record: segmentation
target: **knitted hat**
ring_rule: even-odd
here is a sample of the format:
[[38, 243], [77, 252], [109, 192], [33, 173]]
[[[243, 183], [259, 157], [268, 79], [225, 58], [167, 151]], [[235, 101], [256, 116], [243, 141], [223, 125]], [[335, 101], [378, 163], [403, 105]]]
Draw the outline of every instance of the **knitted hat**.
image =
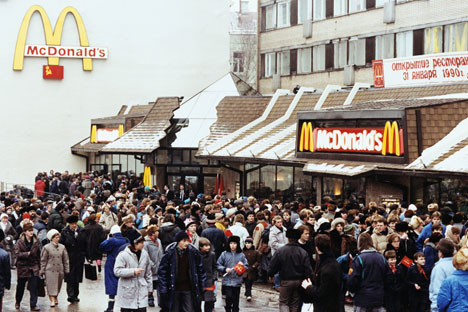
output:
[[191, 219], [192, 218], [188, 218], [184, 221], [185, 227], [186, 229], [193, 224], [196, 224], [195, 220]]
[[48, 231], [47, 234], [47, 238], [50, 242], [54, 236], [58, 234], [60, 234], [56, 229], [52, 229]]
[[208, 214], [207, 218], [206, 219], [206, 223], [211, 224], [212, 224], [216, 223], [216, 219], [214, 214]]
[[353, 232], [354, 228], [354, 226], [350, 224], [348, 224], [344, 226], [344, 233], [347, 234], [351, 234]]
[[254, 241], [252, 237], [248, 236], [245, 240], [244, 243], [251, 242], [253, 244]]
[[31, 223], [24, 223], [22, 228], [23, 230], [23, 232], [30, 231], [28, 230], [33, 230], [33, 224]]
[[216, 213], [215, 216], [215, 218], [217, 221], [222, 219], [223, 217], [224, 219], [224, 214], [222, 213]]
[[286, 231], [286, 237], [292, 239], [296, 240], [300, 238], [300, 233], [297, 229], [291, 228]]
[[130, 241], [130, 244], [133, 246], [138, 243], [144, 241], [144, 237], [142, 236], [138, 233], [132, 241]]
[[0, 219], [2, 219], [6, 217], [8, 220], [8, 215], [6, 213], [2, 213], [0, 217]]
[[175, 235], [175, 239], [176, 243], [178, 243], [182, 240], [187, 239], [189, 239], [189, 235], [184, 231], [180, 231]]
[[410, 204], [408, 208], [408, 210], [417, 211], [417, 207], [413, 204]]
[[24, 213], [22, 216], [22, 220], [27, 219], [31, 219], [31, 217], [29, 213]]
[[120, 227], [117, 225], [113, 225], [110, 230], [110, 234], [115, 235], [113, 234], [120, 233], [121, 233]]

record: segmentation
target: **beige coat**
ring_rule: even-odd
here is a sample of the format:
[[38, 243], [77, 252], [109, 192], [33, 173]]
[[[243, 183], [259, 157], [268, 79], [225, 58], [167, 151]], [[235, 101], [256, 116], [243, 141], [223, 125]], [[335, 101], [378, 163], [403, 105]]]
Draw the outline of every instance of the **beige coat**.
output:
[[40, 272], [41, 276], [45, 276], [47, 290], [48, 296], [56, 296], [59, 294], [63, 280], [64, 280], [64, 274], [69, 273], [69, 261], [68, 254], [64, 245], [60, 244], [56, 245], [52, 242], [46, 245], [45, 245], [41, 253], [41, 267]]
[[383, 254], [386, 248], [388, 243], [387, 240], [388, 235], [393, 233], [393, 231], [391, 228], [387, 227], [388, 231], [389, 232], [385, 235], [377, 231], [377, 229], [374, 229], [373, 234], [371, 235], [373, 242], [374, 248], [379, 252], [382, 254]]

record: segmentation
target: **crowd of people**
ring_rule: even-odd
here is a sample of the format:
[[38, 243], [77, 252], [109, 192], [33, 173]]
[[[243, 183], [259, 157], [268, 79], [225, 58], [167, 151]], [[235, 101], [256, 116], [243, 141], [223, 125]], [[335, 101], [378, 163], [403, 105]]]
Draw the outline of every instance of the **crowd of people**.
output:
[[114, 177], [89, 173], [71, 174], [50, 172], [37, 174], [34, 192], [20, 189], [0, 194], [0, 242], [0, 310], [5, 289], [11, 287], [11, 269], [17, 269], [15, 307], [19, 310], [26, 287], [30, 293], [30, 310], [38, 311], [38, 296], [48, 295], [51, 307], [59, 306], [58, 297], [64, 281], [69, 304], [80, 302], [79, 289], [84, 275], [91, 279], [101, 270], [104, 255], [105, 294], [109, 297], [106, 312], [114, 311], [114, 302], [124, 311], [145, 311], [148, 306], [159, 305], [163, 311], [213, 311], [218, 292], [222, 294], [227, 312], [238, 312], [242, 284], [247, 302], [254, 300], [252, 289], [253, 283], [269, 283], [278, 293], [280, 311], [298, 311], [311, 304], [315, 311], [344, 311], [345, 305], [353, 305], [354, 311], [468, 311], [468, 240], [465, 214], [453, 206], [394, 204], [386, 207], [372, 202], [365, 206], [353, 201], [336, 202], [330, 197], [323, 198], [322, 205], [297, 201], [286, 203], [253, 197], [229, 198], [225, 195], [195, 194], [181, 185], [176, 192], [166, 185], [162, 188], [144, 186], [140, 178], [124, 175]]

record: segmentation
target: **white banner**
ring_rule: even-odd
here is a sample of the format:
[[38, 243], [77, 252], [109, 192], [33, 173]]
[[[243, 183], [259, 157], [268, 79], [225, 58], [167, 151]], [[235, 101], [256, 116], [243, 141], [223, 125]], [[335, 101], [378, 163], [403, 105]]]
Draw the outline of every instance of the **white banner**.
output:
[[[458, 82], [464, 82], [468, 81], [468, 51], [463, 52], [445, 53], [417, 56], [405, 58], [387, 59], [374, 62], [383, 62], [383, 73], [379, 71], [379, 66], [374, 66], [374, 76], [376, 79], [383, 74], [383, 83], [384, 87], [393, 87], [415, 85], [419, 85], [436, 84]], [[380, 79], [380, 87], [382, 87], [381, 83]]]
[[68, 47], [60, 46], [38, 45], [26, 45], [24, 53], [25, 56], [36, 57], [50, 57], [73, 58], [84, 58], [103, 59], [107, 59], [108, 55], [108, 48], [92, 47]]

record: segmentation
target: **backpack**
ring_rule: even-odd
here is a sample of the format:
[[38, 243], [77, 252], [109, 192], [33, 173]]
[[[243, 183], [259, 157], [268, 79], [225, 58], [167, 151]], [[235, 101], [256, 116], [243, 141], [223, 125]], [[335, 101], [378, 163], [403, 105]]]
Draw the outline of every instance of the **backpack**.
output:
[[269, 240], [270, 230], [270, 226], [268, 226], [262, 231], [261, 238], [262, 242], [266, 244], [268, 244]]

